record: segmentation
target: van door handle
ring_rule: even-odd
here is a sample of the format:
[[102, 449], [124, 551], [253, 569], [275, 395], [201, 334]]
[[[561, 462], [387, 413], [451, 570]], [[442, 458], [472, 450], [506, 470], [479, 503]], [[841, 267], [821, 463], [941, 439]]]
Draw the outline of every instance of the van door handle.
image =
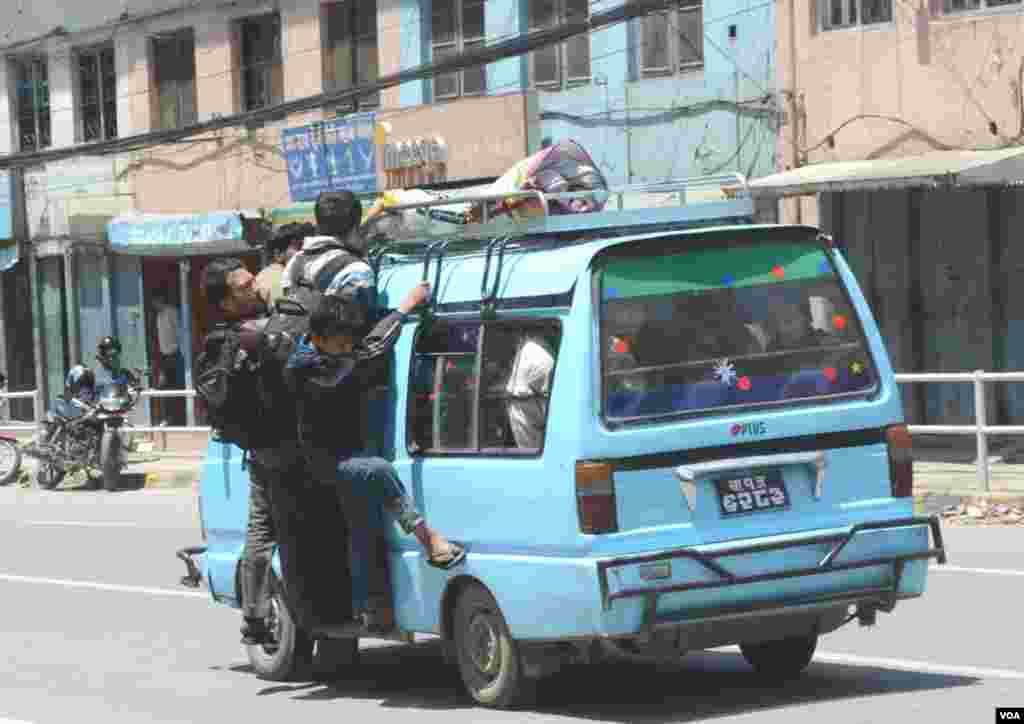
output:
[[690, 499], [695, 493], [696, 479], [711, 474], [758, 467], [773, 467], [789, 465], [815, 465], [816, 474], [813, 492], [815, 499], [821, 499], [823, 492], [826, 459], [824, 450], [804, 453], [790, 453], [718, 460], [677, 467], [674, 472], [682, 484], [692, 511], [693, 503]]

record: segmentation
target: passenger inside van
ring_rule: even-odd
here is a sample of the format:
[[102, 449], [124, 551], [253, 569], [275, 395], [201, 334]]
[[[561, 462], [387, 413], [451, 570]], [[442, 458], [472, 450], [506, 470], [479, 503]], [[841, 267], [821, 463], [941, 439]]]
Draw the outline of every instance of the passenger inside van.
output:
[[771, 352], [821, 346], [828, 343], [828, 334], [813, 327], [810, 306], [804, 301], [798, 302], [785, 301], [774, 306], [771, 315], [766, 321], [765, 328], [768, 338], [767, 351]]
[[518, 448], [539, 449], [543, 446], [544, 430], [552, 375], [555, 363], [554, 341], [538, 331], [525, 333], [518, 346], [507, 385], [509, 423]]

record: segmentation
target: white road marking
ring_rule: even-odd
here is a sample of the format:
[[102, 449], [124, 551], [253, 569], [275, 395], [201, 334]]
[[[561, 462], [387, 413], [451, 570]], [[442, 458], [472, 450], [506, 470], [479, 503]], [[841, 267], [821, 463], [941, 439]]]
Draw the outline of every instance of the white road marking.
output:
[[933, 565], [929, 567], [929, 571], [994, 575], [1024, 577], [1024, 570], [979, 568], [961, 567], [946, 565]]
[[988, 679], [1001, 679], [1024, 680], [1024, 671], [1018, 670], [942, 664], [921, 661], [861, 656], [829, 652], [816, 652], [813, 660], [828, 663], [888, 668], [916, 672]]
[[[982, 679], [1001, 679], [1024, 680], [1024, 670], [1019, 670], [934, 663], [923, 661], [864, 656], [836, 652], [818, 651], [814, 654], [813, 662], [894, 669], [911, 672], [970, 677]], [[724, 646], [708, 650], [726, 653], [739, 653], [738, 646]]]
[[6, 718], [0, 718], [0, 724], [34, 724], [25, 720], [17, 720]]
[[157, 596], [166, 596], [211, 598], [209, 594], [201, 591], [179, 590], [84, 581], [36, 577], [7, 574], [0, 574], [0, 582], [53, 585], [61, 586], [69, 588], [78, 588], [117, 592], [134, 593]]
[[76, 527], [95, 527], [99, 528], [106, 527], [119, 527], [130, 528], [149, 527], [133, 522], [114, 522], [92, 521], [24, 521], [22, 525], [35, 526], [53, 526]]

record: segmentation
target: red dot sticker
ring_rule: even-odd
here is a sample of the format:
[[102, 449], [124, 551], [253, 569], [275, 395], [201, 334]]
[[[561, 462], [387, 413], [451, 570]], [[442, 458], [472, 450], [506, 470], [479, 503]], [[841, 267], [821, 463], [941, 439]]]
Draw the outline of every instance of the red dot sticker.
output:
[[615, 338], [614, 347], [614, 352], [621, 354], [625, 354], [629, 352], [629, 346], [627, 341], [619, 338]]
[[838, 378], [838, 374], [836, 368], [832, 367], [824, 368], [823, 372], [825, 376], [830, 382], [835, 383]]
[[784, 268], [780, 265], [775, 265], [772, 269], [772, 273], [776, 278], [782, 280], [785, 276], [785, 272]]
[[448, 361], [446, 368], [446, 370], [451, 371], [456, 369], [456, 365], [454, 361]]
[[848, 322], [847, 317], [841, 314], [836, 314], [832, 316], [832, 321], [835, 328], [840, 331], [844, 329]]
[[740, 390], [745, 391], [749, 391], [752, 387], [752, 382], [748, 376], [741, 376], [737, 382], [737, 386]]

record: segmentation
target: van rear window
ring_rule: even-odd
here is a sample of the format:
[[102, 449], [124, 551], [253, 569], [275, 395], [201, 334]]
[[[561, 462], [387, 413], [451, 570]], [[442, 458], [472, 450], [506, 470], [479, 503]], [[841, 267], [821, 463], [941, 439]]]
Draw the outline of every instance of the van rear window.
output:
[[779, 405], [801, 400], [862, 394], [875, 388], [877, 377], [863, 333], [837, 273], [823, 248], [806, 243], [748, 244], [699, 249], [666, 256], [612, 257], [599, 272], [600, 314], [605, 417], [610, 420], [628, 421], [752, 406]]

